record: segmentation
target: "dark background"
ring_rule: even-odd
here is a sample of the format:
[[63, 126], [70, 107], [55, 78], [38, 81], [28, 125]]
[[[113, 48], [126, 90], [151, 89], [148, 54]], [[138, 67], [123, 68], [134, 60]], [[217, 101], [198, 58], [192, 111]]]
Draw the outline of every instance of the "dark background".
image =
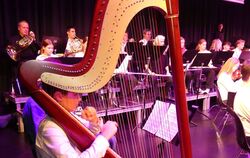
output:
[[[70, 0], [66, 1], [62, 0], [1, 0], [0, 3], [0, 80], [0, 93], [9, 89], [9, 80], [8, 69], [13, 64], [4, 51], [7, 39], [16, 34], [17, 34], [17, 23], [21, 20], [26, 20], [30, 23], [30, 28], [36, 35], [36, 37], [40, 42], [44, 36], [56, 36], [66, 38], [66, 27], [70, 25], [74, 25], [77, 31], [78, 37], [83, 37], [87, 36], [89, 31], [92, 17], [92, 13], [96, 0]], [[239, 38], [246, 40], [246, 46], [250, 48], [250, 4], [249, 0], [245, 0], [245, 5], [221, 1], [223, 0], [179, 0], [180, 12], [180, 24], [181, 34], [186, 40], [187, 46], [193, 46], [201, 38], [207, 39], [209, 46], [213, 36], [213, 35], [219, 23], [223, 23], [225, 30], [225, 40], [230, 40], [233, 44]], [[157, 23], [163, 23], [157, 31], [157, 33], [153, 33], [154, 36], [162, 31], [165, 32], [164, 20], [160, 22]], [[133, 27], [127, 30], [132, 31]]]

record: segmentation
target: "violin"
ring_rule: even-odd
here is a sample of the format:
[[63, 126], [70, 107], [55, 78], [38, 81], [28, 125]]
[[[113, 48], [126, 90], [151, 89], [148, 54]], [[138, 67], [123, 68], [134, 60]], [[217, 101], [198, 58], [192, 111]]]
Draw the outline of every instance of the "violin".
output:
[[240, 79], [242, 76], [241, 71], [242, 70], [238, 69], [234, 71], [232, 75], [232, 79], [235, 81]]

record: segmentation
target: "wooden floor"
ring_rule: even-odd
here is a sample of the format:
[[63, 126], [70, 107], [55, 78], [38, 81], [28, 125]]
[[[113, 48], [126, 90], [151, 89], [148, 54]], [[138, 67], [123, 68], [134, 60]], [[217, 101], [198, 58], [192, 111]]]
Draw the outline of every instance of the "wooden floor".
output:
[[[180, 154], [179, 145], [173, 145], [175, 144], [164, 142], [164, 149], [161, 144], [162, 140], [147, 132], [141, 129], [140, 126], [136, 126], [136, 121], [132, 119], [133, 124], [127, 124], [125, 120], [132, 115], [136, 115], [136, 113], [131, 111], [124, 112], [122, 113], [111, 114], [104, 119], [110, 119], [114, 120], [118, 118], [119, 130], [117, 134], [117, 138], [118, 146], [117, 151], [122, 157], [127, 158], [138, 158], [167, 157], [171, 154], [171, 156], [177, 158], [181, 157]], [[240, 150], [236, 142], [234, 125], [232, 120], [229, 120], [224, 129], [221, 135], [217, 135], [215, 128], [212, 121], [205, 117], [200, 113], [196, 112], [192, 120], [193, 124], [190, 124], [191, 137], [192, 147], [192, 153], [194, 158], [232, 158], [236, 157]], [[16, 124], [14, 120], [5, 128], [0, 129], [0, 150], [1, 158], [32, 158], [32, 153], [29, 145], [25, 139], [24, 135], [17, 132]], [[210, 112], [204, 111], [205, 114], [211, 118], [214, 118], [219, 108], [215, 107]], [[223, 112], [218, 118], [218, 120], [222, 120]], [[239, 157], [241, 158], [248, 157], [243, 155]], [[119, 115], [119, 117], [115, 117], [115, 115]], [[136, 129], [132, 132], [131, 129]], [[137, 145], [132, 146], [132, 143]], [[155, 143], [148, 143], [153, 141]], [[214, 123], [218, 125], [218, 122]], [[197, 126], [193, 125], [197, 123]]]

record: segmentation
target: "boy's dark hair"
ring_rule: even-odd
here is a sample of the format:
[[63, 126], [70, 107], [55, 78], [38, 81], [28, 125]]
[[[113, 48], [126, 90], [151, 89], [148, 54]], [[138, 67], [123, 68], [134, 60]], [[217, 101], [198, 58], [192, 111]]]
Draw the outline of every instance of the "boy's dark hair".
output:
[[69, 92], [68, 91], [57, 88], [52, 86], [45, 83], [42, 83], [42, 87], [44, 91], [46, 91], [49, 95], [53, 97], [54, 93], [57, 91], [58, 91], [65, 95]]
[[67, 32], [71, 30], [69, 29], [74, 29], [76, 28], [72, 25], [68, 26], [67, 26], [66, 30]]

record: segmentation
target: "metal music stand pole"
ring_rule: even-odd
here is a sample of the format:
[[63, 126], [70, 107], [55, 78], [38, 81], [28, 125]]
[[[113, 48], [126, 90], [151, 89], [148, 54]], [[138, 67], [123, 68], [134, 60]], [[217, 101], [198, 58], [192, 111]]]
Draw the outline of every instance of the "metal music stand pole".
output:
[[[132, 132], [136, 131], [135, 130], [138, 126], [142, 128], [142, 127], [145, 123], [146, 119], [146, 95], [145, 97], [146, 93], [145, 91], [146, 87], [147, 83], [148, 85], [149, 70], [149, 68], [146, 70], [147, 73], [145, 77], [142, 81], [143, 81], [143, 86], [144, 86], [142, 90], [143, 107], [142, 111], [142, 115], [141, 119], [142, 118], [141, 122], [136, 125], [133, 129]], [[150, 58], [148, 58], [148, 66], [149, 66]]]

